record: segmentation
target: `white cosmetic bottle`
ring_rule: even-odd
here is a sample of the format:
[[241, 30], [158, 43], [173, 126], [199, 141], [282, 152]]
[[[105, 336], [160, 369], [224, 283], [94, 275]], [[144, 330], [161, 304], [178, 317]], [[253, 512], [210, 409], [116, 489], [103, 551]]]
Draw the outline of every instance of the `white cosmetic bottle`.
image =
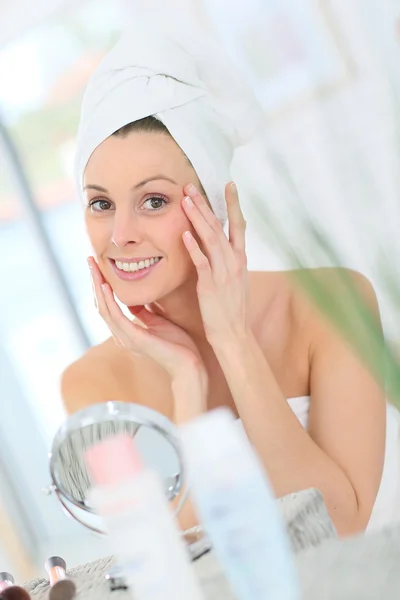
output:
[[124, 579], [137, 600], [204, 600], [191, 565], [189, 557], [164, 494], [161, 483], [156, 473], [144, 467], [131, 438], [125, 435], [119, 435], [108, 439], [90, 448], [86, 454], [86, 461], [91, 479], [94, 485], [90, 493], [91, 502], [102, 518], [108, 533], [113, 553], [117, 556]]
[[245, 433], [228, 409], [216, 409], [180, 427], [183, 450], [189, 475], [190, 492], [201, 521], [238, 600], [298, 600], [302, 597], [288, 537], [264, 470]]

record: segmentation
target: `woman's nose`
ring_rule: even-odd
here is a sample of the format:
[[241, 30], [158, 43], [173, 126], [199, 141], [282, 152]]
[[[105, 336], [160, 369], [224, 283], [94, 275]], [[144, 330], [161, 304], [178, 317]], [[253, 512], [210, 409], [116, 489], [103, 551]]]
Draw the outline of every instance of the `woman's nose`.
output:
[[136, 215], [129, 211], [120, 211], [116, 210], [113, 222], [113, 228], [111, 242], [117, 247], [121, 248], [131, 243], [136, 243], [140, 242], [142, 236], [139, 227], [138, 219]]

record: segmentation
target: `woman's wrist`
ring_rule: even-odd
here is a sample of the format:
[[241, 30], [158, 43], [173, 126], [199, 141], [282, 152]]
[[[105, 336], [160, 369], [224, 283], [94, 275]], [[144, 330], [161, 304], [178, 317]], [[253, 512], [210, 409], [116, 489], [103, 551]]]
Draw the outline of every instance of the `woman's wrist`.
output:
[[204, 366], [193, 367], [187, 368], [172, 378], [171, 384], [174, 401], [174, 422], [178, 425], [196, 417], [205, 412], [207, 404], [208, 386], [208, 375]]
[[256, 344], [252, 331], [244, 331], [242, 332], [233, 334], [230, 336], [224, 336], [220, 339], [215, 341], [211, 344], [215, 354], [220, 363], [222, 361], [229, 363], [234, 356], [237, 360], [241, 360], [242, 357], [247, 355], [249, 352], [253, 352]]
[[250, 332], [246, 337], [234, 338], [215, 348], [215, 354], [226, 379], [236, 405], [239, 411], [239, 405], [243, 399], [247, 397], [251, 390], [258, 390], [260, 377], [264, 381], [266, 376], [269, 381], [268, 373], [270, 368], [254, 335]]

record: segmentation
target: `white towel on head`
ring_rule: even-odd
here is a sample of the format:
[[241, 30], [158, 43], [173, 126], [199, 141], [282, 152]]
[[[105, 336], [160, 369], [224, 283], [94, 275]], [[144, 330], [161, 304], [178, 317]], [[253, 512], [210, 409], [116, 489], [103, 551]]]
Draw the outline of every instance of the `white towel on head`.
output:
[[224, 223], [226, 219], [224, 187], [230, 178], [230, 166], [235, 148], [250, 141], [264, 126], [264, 114], [242, 76], [224, 55], [220, 46], [210, 39], [206, 39], [203, 31], [180, 24], [150, 22], [143, 20], [136, 22], [121, 38], [100, 64], [89, 81], [84, 97], [77, 143], [76, 168], [78, 187], [82, 190], [83, 174], [88, 161], [95, 148], [114, 132], [128, 123], [153, 115], [163, 122], [175, 140], [192, 163], [217, 217]]

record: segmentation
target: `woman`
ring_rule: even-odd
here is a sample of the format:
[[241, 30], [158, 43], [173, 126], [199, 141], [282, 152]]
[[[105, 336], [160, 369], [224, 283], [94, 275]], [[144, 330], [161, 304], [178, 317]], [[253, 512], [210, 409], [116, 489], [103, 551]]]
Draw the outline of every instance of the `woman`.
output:
[[[223, 127], [221, 113], [215, 121], [213, 94], [199, 94], [181, 46], [171, 47], [171, 39], [161, 34], [152, 38], [151, 43], [137, 32], [124, 37], [95, 73], [86, 94], [78, 146], [78, 182], [84, 195], [86, 227], [95, 253], [89, 260], [97, 307], [113, 337], [92, 350], [65, 372], [61, 388], [68, 412], [74, 412], [91, 403], [116, 399], [149, 405], [179, 423], [220, 405], [233, 409], [263, 462], [277, 496], [312, 487], [319, 488], [338, 532], [343, 536], [365, 529], [369, 521], [381, 480], [385, 448], [385, 395], [348, 346], [290, 283], [285, 273], [246, 271], [245, 226], [235, 185], [229, 182], [225, 190], [230, 236], [223, 232], [223, 206], [217, 196], [217, 180], [204, 162], [209, 151], [212, 164], [222, 165], [231, 123]], [[365, 278], [354, 272], [350, 275], [379, 321], [379, 313], [373, 289]], [[334, 292], [337, 272], [322, 268], [316, 276]], [[135, 315], [134, 322], [124, 316], [113, 295]], [[187, 527], [194, 519], [189, 505], [183, 518]], [[170, 105], [153, 111], [155, 97]], [[190, 143], [191, 137], [204, 142], [205, 149]], [[188, 86], [196, 91], [188, 100]]]

